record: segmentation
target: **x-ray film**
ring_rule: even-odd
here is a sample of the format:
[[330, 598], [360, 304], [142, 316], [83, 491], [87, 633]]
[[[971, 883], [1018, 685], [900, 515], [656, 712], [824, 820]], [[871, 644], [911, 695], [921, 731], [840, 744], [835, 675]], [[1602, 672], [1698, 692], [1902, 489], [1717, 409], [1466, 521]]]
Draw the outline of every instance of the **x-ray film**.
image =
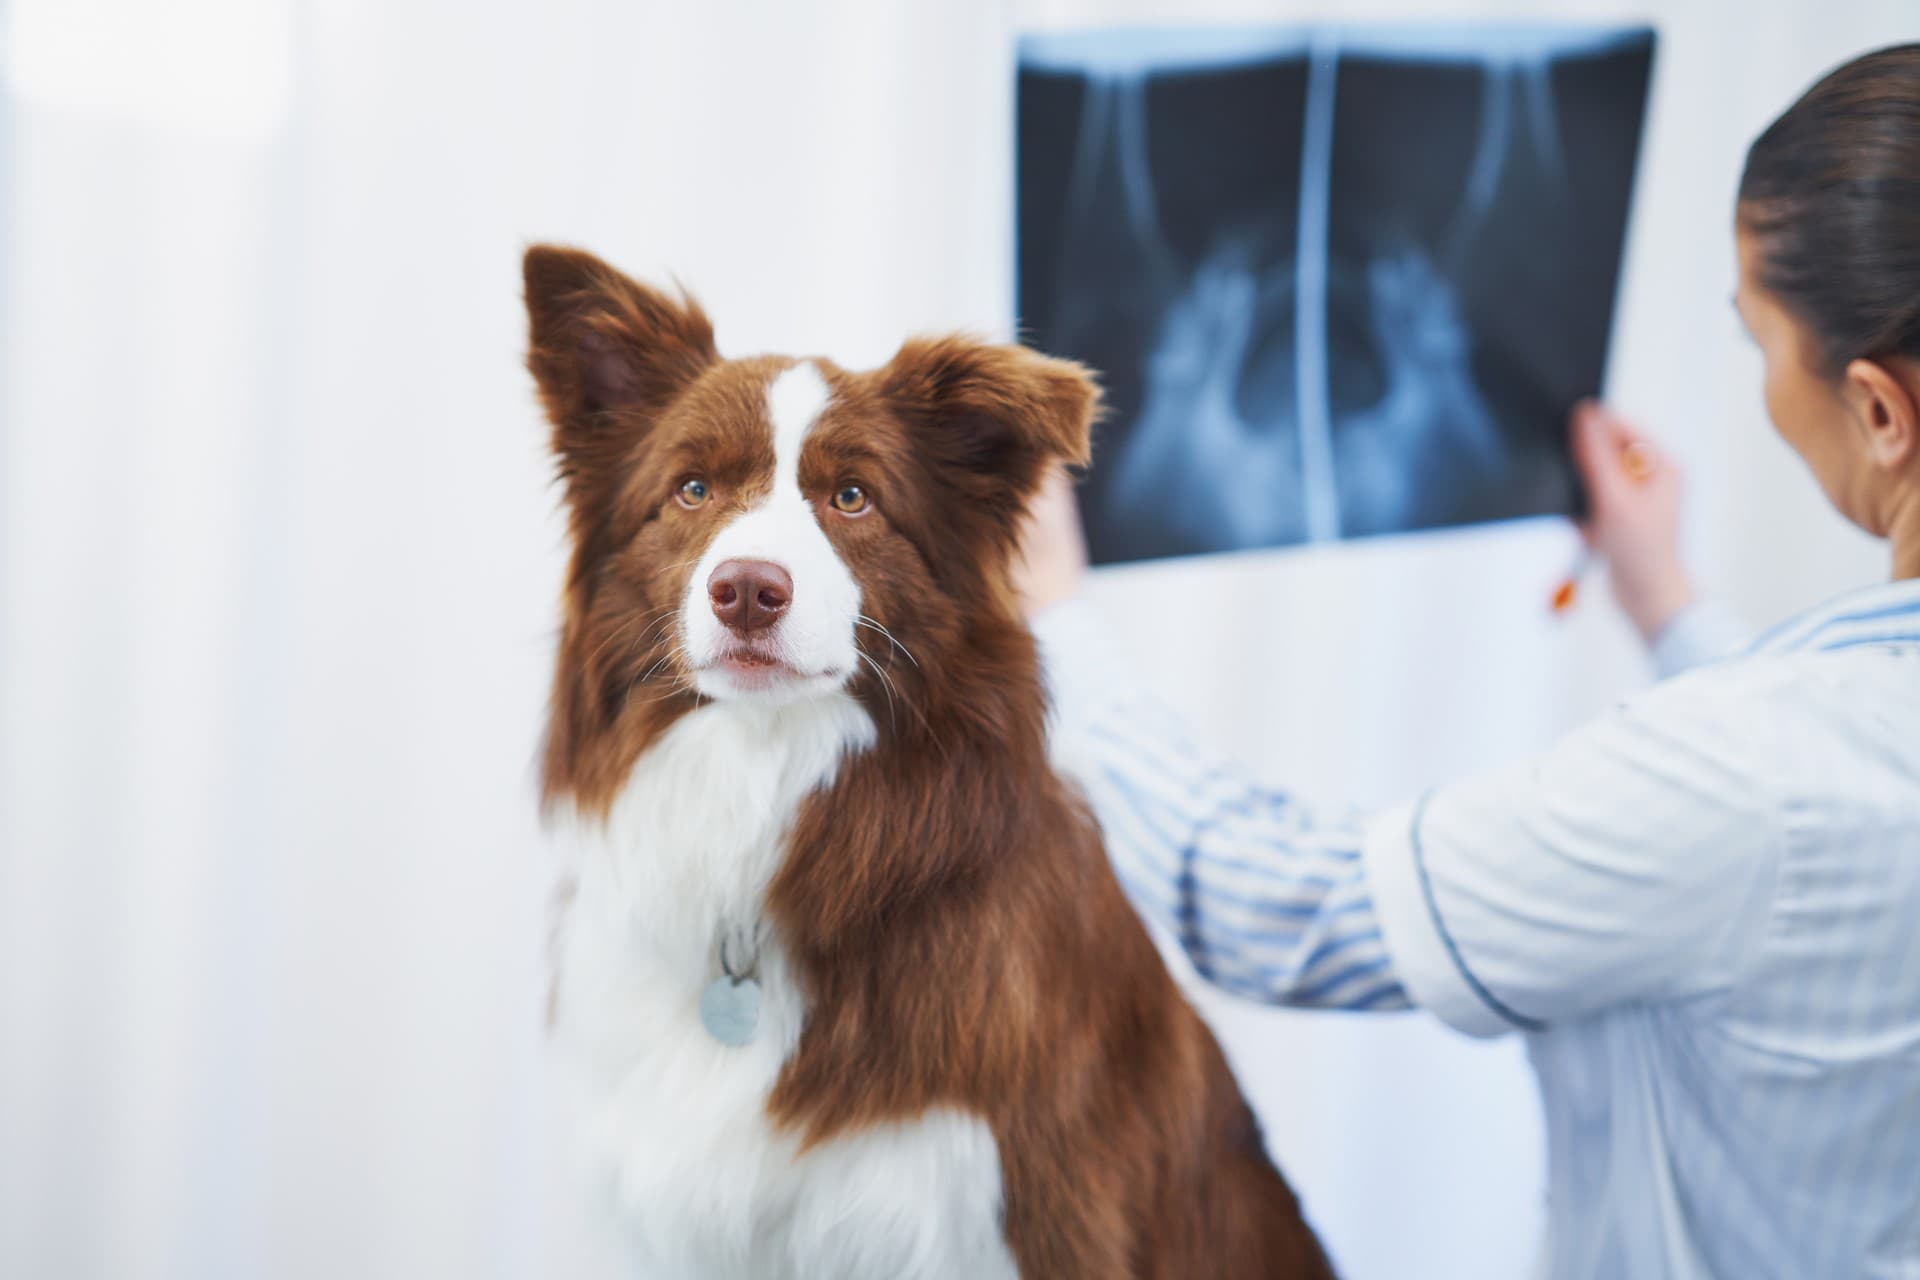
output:
[[1081, 498], [1096, 563], [1296, 544], [1580, 510], [1581, 498], [1565, 440], [1569, 407], [1600, 390], [1654, 47], [1649, 28], [1498, 27], [1104, 31], [1027, 37], [1020, 45], [1017, 115], [1018, 305], [1022, 336], [1040, 349], [1082, 360], [1102, 374], [1109, 407]]

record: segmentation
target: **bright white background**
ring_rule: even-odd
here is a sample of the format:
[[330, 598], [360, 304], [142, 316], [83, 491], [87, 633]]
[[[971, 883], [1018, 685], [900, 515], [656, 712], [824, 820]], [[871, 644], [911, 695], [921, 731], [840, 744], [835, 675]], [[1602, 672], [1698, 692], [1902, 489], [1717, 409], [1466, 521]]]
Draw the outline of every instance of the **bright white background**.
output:
[[[0, 1087], [0, 1275], [26, 1277], [539, 1277], [574, 1274], [564, 1198], [550, 1193], [537, 1019], [547, 865], [529, 784], [547, 672], [561, 533], [521, 348], [516, 256], [532, 238], [578, 242], [639, 273], [678, 274], [709, 304], [728, 350], [797, 349], [874, 362], [911, 329], [1009, 327], [1011, 33], [1024, 26], [1110, 20], [1325, 18], [1331, 4], [853, 3], [399, 0], [0, 0]], [[1631, 643], [1596, 595], [1569, 625], [1550, 624], [1542, 605], [1573, 540], [1546, 522], [1467, 534], [1121, 572], [1094, 589], [1148, 678], [1187, 703], [1203, 734], [1306, 793], [1370, 804], [1532, 749], [1645, 678]], [[1759, 621], [1881, 574], [1879, 551], [1840, 526], [1769, 433], [1731, 310], [1730, 200], [1745, 142], [1823, 67], [1874, 44], [1920, 35], [1912, 0], [1788, 3], [1568, 4], [1550, 16], [1656, 19], [1662, 35], [1610, 391], [1693, 464], [1696, 559], [1708, 582]], [[1531, 1084], [1514, 1045], [1470, 1045], [1414, 1017], [1373, 1021], [1214, 1009], [1277, 1148], [1351, 1277], [1519, 1276], [1539, 1232], [1540, 1153]], [[1339, 6], [1340, 18], [1544, 17], [1539, 5], [1466, 1]]]

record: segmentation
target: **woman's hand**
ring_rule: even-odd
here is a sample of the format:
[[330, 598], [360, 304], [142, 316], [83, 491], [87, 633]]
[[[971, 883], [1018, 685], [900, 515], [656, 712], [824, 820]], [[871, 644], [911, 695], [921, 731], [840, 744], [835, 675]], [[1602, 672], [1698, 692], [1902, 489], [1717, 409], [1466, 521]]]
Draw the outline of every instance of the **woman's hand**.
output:
[[1031, 617], [1077, 591], [1087, 567], [1088, 555], [1074, 497], [1072, 476], [1060, 466], [1049, 477], [1030, 506], [1013, 565], [1014, 580], [1024, 611]]
[[1667, 625], [1697, 597], [1680, 557], [1679, 536], [1683, 484], [1678, 467], [1646, 437], [1603, 406], [1588, 400], [1574, 407], [1571, 424], [1573, 453], [1586, 487], [1590, 510], [1581, 531], [1589, 546], [1605, 560], [1614, 597], [1648, 644], [1656, 640]]

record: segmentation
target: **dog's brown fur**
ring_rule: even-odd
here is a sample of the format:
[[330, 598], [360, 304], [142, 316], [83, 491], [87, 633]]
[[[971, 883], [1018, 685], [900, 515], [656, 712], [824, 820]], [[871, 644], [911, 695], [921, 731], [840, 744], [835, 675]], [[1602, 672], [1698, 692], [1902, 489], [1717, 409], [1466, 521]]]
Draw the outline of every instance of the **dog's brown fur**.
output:
[[[809, 1006], [807, 1027], [769, 1103], [774, 1119], [814, 1141], [949, 1106], [984, 1117], [1002, 1153], [1006, 1240], [1024, 1275], [1049, 1279], [1331, 1277], [1209, 1031], [1182, 998], [1111, 874], [1091, 815], [1048, 766], [1038, 659], [1007, 579], [1024, 505], [1051, 466], [1085, 460], [1098, 392], [1082, 369], [1020, 349], [954, 338], [910, 341], [885, 368], [856, 374], [819, 361], [833, 398], [806, 440], [799, 480], [880, 631], [852, 689], [878, 725], [877, 745], [845, 761], [833, 783], [804, 804], [765, 912], [800, 977]], [[697, 701], [676, 657], [675, 610], [705, 543], [726, 516], [764, 491], [772, 465], [764, 392], [788, 359], [721, 360], [699, 308], [640, 286], [584, 253], [536, 247], [525, 260], [532, 368], [551, 418], [573, 535], [544, 773], [546, 799], [603, 816], [641, 753]], [[835, 519], [824, 497], [852, 479], [873, 495], [875, 509], [859, 519]], [[675, 507], [673, 490], [695, 469], [724, 497], [694, 512]]]

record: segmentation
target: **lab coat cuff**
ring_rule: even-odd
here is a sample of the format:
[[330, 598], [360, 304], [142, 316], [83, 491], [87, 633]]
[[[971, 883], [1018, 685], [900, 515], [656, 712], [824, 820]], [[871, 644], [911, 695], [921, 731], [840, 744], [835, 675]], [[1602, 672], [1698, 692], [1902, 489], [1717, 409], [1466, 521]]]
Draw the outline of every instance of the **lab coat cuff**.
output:
[[1363, 845], [1363, 864], [1388, 955], [1409, 999], [1461, 1032], [1478, 1037], [1495, 1036], [1516, 1029], [1469, 970], [1434, 900], [1430, 870], [1425, 865], [1419, 829], [1425, 802], [1388, 812], [1368, 824]]
[[1712, 600], [1701, 600], [1690, 604], [1669, 621], [1648, 647], [1659, 678], [1664, 679], [1740, 654], [1751, 642], [1751, 633], [1730, 610]]

